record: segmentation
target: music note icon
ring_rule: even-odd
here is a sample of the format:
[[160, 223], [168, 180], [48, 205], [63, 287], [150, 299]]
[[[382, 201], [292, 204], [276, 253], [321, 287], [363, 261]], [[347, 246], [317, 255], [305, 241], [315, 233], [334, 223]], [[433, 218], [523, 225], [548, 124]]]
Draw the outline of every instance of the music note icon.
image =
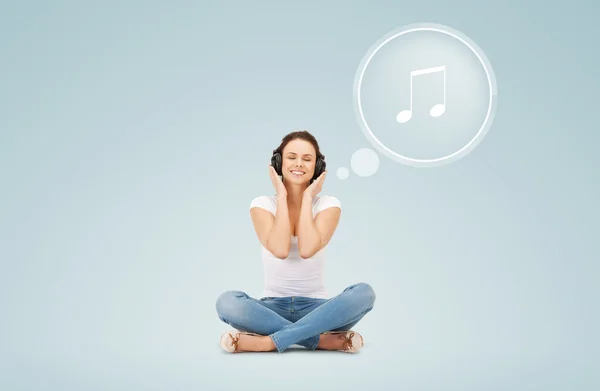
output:
[[430, 115], [433, 117], [438, 117], [445, 113], [446, 107], [446, 65], [441, 66], [417, 70], [410, 72], [410, 109], [404, 110], [397, 114], [396, 118], [397, 122], [401, 123], [405, 123], [409, 121], [412, 117], [412, 106], [413, 99], [412, 95], [413, 85], [413, 77], [439, 72], [443, 72], [443, 103], [434, 105], [430, 110]]

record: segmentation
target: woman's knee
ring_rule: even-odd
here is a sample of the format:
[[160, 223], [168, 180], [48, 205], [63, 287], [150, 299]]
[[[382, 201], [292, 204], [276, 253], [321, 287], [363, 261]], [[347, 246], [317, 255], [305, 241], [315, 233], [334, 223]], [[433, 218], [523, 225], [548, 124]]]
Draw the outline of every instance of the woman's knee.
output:
[[364, 299], [366, 305], [370, 307], [374, 305], [376, 299], [376, 295], [374, 290], [371, 285], [365, 282], [362, 282], [355, 284], [350, 287], [353, 291], [353, 292], [361, 297], [361, 299]]
[[246, 298], [246, 294], [244, 292], [235, 290], [231, 290], [222, 293], [216, 300], [216, 310], [218, 315], [221, 319], [230, 317], [238, 312], [239, 312], [240, 304], [242, 299]]

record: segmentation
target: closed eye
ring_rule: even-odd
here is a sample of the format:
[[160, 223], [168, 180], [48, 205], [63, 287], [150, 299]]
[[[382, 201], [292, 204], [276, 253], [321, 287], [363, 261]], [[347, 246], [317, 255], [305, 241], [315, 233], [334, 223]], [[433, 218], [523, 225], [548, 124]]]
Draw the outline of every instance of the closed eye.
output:
[[[302, 160], [305, 160], [303, 161], [310, 162], [311, 160], [310, 158], [306, 158]], [[289, 160], [295, 160], [295, 158], [293, 157], [288, 157]]]

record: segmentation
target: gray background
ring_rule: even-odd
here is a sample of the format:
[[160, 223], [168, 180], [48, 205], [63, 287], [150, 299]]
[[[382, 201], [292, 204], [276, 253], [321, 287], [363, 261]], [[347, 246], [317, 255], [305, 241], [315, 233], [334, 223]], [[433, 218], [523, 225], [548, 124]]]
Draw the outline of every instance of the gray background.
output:
[[[597, 10], [592, 1], [493, 3], [480, 1], [280, 2], [21, 2], [3, 3], [0, 9], [0, 261], [0, 390], [302, 390], [306, 389], [433, 390], [596, 390], [600, 380], [592, 371], [598, 361], [598, 241], [598, 141]], [[367, 341], [360, 355], [294, 350], [283, 353], [229, 355], [220, 349], [217, 338], [229, 327], [218, 320], [213, 303], [221, 292], [235, 288], [257, 296], [263, 286], [259, 247], [247, 209], [253, 196], [273, 193], [267, 169], [270, 153], [287, 131], [306, 127], [318, 137], [332, 173], [340, 166], [349, 167], [352, 152], [369, 145], [355, 120], [351, 91], [357, 66], [372, 43], [392, 29], [415, 22], [442, 23], [464, 32], [484, 50], [497, 75], [499, 102], [495, 122], [483, 142], [465, 158], [451, 165], [430, 169], [408, 168], [383, 157], [377, 174], [363, 179], [352, 173], [344, 182], [329, 174], [323, 193], [337, 196], [344, 206], [341, 223], [328, 249], [326, 285], [333, 294], [358, 281], [370, 282], [377, 294], [376, 307], [355, 327]]]

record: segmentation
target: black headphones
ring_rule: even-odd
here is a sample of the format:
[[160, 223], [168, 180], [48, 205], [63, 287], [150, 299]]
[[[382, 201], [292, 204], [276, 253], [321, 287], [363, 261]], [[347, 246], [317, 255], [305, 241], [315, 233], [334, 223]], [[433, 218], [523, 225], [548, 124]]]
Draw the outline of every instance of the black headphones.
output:
[[[274, 168], [276, 172], [279, 176], [282, 176], [282, 157], [281, 152], [277, 149], [275, 149], [271, 158], [271, 164]], [[317, 157], [316, 162], [314, 175], [310, 182], [311, 183], [317, 178], [325, 171], [326, 167], [325, 156], [321, 154], [321, 155]]]

